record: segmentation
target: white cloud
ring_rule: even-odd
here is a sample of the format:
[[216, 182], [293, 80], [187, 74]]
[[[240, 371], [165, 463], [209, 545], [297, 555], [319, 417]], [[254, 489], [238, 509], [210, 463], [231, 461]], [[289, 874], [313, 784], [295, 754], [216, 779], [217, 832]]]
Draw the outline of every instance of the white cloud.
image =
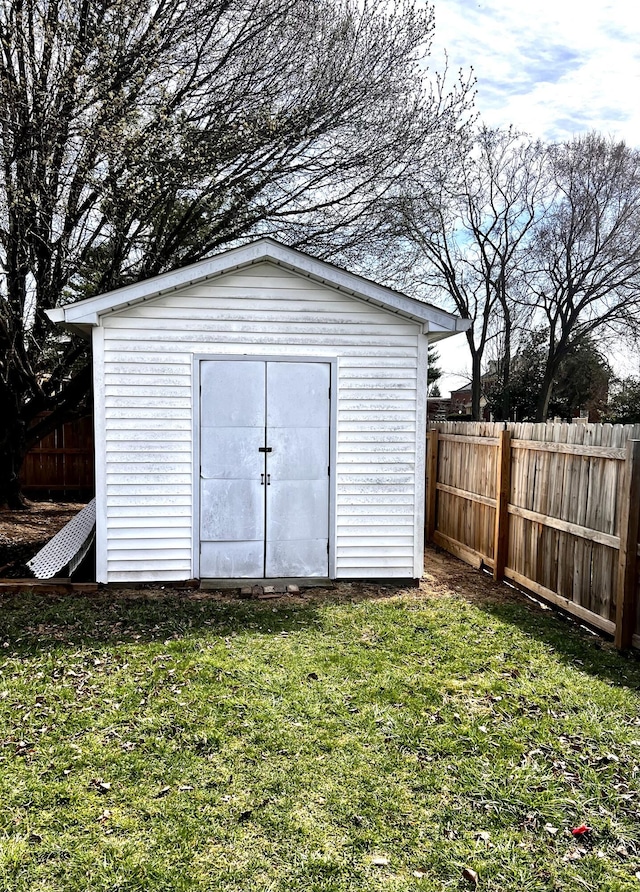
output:
[[640, 90], [640, 17], [633, 16], [631, 5], [622, 1], [574, 3], [569, 0], [539, 0], [535, 5], [516, 0], [435, 0], [436, 30], [431, 62], [434, 68], [440, 68], [446, 48], [451, 70], [474, 68], [478, 83], [477, 107], [483, 121], [493, 126], [514, 126], [546, 139], [561, 139], [589, 129], [597, 129], [624, 139], [632, 145], [640, 145], [640, 106], [636, 98]]

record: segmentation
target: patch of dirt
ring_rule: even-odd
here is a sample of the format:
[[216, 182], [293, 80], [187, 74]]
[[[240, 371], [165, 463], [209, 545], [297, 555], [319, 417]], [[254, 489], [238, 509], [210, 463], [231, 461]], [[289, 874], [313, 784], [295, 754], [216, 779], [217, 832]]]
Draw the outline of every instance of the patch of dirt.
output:
[[56, 502], [28, 502], [26, 509], [18, 511], [0, 509], [0, 578], [27, 578], [32, 575], [25, 565], [68, 521], [84, 507], [84, 503]]
[[503, 583], [494, 582], [491, 574], [475, 568], [435, 546], [427, 546], [425, 553], [425, 569], [420, 588], [428, 593], [460, 595], [469, 601], [503, 603], [507, 600], [522, 602], [522, 598], [517, 591]]

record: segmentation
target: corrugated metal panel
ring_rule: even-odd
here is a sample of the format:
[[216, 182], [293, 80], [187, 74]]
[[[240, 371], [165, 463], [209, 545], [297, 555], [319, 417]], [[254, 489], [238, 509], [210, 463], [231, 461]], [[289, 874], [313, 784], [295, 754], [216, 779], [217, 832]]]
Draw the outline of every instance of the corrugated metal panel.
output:
[[337, 453], [336, 556], [338, 577], [414, 576], [415, 534], [416, 404], [420, 386], [417, 377], [419, 327], [402, 318], [281, 269], [264, 264], [104, 318], [104, 371], [107, 510], [106, 514], [108, 579], [114, 581], [154, 579], [187, 579], [192, 575], [191, 548], [192, 359], [193, 353], [322, 356], [339, 357]]

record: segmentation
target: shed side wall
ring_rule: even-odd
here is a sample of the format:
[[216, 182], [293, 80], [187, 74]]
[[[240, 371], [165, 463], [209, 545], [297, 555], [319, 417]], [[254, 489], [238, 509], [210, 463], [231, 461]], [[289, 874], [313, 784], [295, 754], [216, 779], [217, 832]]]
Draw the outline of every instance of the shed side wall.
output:
[[192, 363], [193, 354], [338, 356], [338, 401], [336, 483], [336, 568], [338, 577], [416, 576], [416, 557], [422, 532], [414, 521], [421, 486], [416, 487], [416, 455], [421, 439], [417, 430], [419, 326], [413, 322], [267, 263], [103, 317], [104, 341], [105, 542], [106, 581], [181, 580], [191, 577], [193, 491], [192, 486]]

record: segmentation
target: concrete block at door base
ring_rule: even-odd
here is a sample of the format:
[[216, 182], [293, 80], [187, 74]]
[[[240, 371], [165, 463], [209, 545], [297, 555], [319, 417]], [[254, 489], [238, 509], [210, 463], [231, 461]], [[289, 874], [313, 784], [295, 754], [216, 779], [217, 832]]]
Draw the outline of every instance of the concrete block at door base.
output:
[[285, 595], [300, 595], [300, 589], [298, 585], [292, 584], [281, 584], [277, 585], [263, 585], [245, 586], [240, 588], [239, 596], [244, 599], [259, 598], [268, 598], [279, 597]]

